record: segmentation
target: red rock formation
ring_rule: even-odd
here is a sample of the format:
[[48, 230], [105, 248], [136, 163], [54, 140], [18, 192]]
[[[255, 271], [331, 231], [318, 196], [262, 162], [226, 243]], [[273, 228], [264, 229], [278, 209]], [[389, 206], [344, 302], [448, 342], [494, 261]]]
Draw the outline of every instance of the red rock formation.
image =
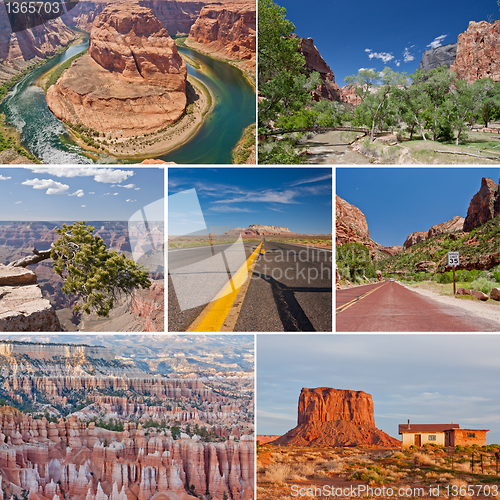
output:
[[9, 474], [3, 474], [3, 488], [8, 491], [29, 490], [32, 500], [45, 500], [56, 496], [80, 500], [127, 500], [133, 498], [140, 500], [175, 498], [179, 500], [189, 500], [193, 498], [185, 489], [186, 482], [199, 495], [210, 494], [212, 498], [222, 498], [225, 492], [235, 500], [249, 500], [254, 497], [253, 483], [254, 457], [253, 437], [243, 435], [238, 442], [231, 438], [223, 443], [203, 443], [196, 436], [191, 439], [186, 435], [175, 441], [169, 432], [149, 431], [147, 436], [140, 424], [124, 423], [124, 432], [114, 432], [78, 421], [74, 416], [65, 421], [61, 420], [57, 423], [49, 423], [45, 418], [36, 420], [6, 406], [0, 410], [0, 437], [3, 444], [0, 450], [0, 467]]
[[340, 100], [340, 94], [338, 85], [336, 84], [333, 72], [321, 55], [315, 45], [312, 38], [299, 38], [299, 49], [301, 54], [305, 57], [307, 73], [318, 72], [323, 82], [321, 86], [315, 91], [316, 95], [320, 98], [330, 100]]
[[430, 238], [437, 236], [441, 234], [453, 233], [458, 231], [462, 231], [464, 227], [464, 217], [456, 216], [451, 219], [443, 223], [432, 226], [428, 231], [424, 232], [414, 232], [409, 235], [406, 239], [402, 247], [406, 249], [420, 242], [425, 241]]
[[362, 103], [360, 96], [356, 92], [356, 84], [347, 84], [340, 89], [340, 101], [349, 104], [356, 106], [358, 106]]
[[495, 81], [500, 81], [500, 19], [490, 24], [486, 21], [475, 22], [471, 21], [466, 32], [462, 33], [458, 36], [456, 59], [449, 69], [455, 73], [459, 79], [463, 79], [470, 83], [482, 78], [491, 78]]
[[132, 296], [131, 309], [139, 318], [144, 318], [145, 320], [144, 332], [164, 332], [164, 281], [158, 281], [153, 283], [149, 289], [140, 290], [136, 290]]
[[[354, 231], [354, 232], [361, 240], [369, 238], [369, 231], [365, 216], [361, 210], [336, 195], [336, 218], [341, 220]], [[337, 243], [338, 241], [338, 232], [337, 234]], [[337, 244], [343, 244], [342, 242]]]
[[203, 45], [207, 48], [222, 54], [230, 59], [239, 60], [245, 60], [244, 68], [251, 71], [255, 74], [256, 68], [256, 8], [255, 3], [235, 4], [211, 4], [203, 7], [198, 18], [191, 28], [189, 34], [189, 40]]
[[47, 102], [50, 109], [57, 117], [74, 125], [79, 123], [91, 129], [116, 137], [128, 137], [153, 132], [177, 121], [183, 114], [186, 104], [185, 88], [187, 73], [186, 66], [177, 52], [175, 44], [151, 10], [134, 4], [107, 5], [92, 28], [88, 55], [78, 58], [47, 91]]
[[463, 230], [468, 232], [475, 228], [480, 226], [500, 213], [500, 193], [499, 184], [488, 178], [482, 178], [481, 187], [479, 191], [475, 194], [470, 203], [466, 218], [463, 226]]
[[402, 443], [375, 427], [372, 396], [362, 391], [340, 390], [322, 387], [315, 389], [302, 389], [299, 400], [298, 413], [298, 425], [293, 429], [273, 442], [272, 444], [306, 446], [350, 446], [369, 445], [395, 447]]

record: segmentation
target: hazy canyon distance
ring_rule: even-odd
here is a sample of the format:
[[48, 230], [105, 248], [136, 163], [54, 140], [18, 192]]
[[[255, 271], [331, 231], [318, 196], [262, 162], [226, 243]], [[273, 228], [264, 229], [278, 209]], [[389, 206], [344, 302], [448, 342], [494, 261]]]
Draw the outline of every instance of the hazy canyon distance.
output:
[[[254, 498], [254, 401], [253, 340], [248, 337], [199, 335], [195, 337], [157, 335], [153, 336], [124, 336], [74, 337], [71, 344], [59, 343], [24, 342], [22, 337], [0, 341], [0, 397], [4, 406], [0, 407], [0, 467], [1, 481], [0, 498], [24, 497], [34, 500], [188, 500], [193, 498], [247, 500]], [[58, 341], [56, 336], [39, 336], [40, 340]], [[112, 348], [88, 344], [102, 343]]]
[[[162, 222], [149, 221], [149, 234], [144, 234], [140, 227], [136, 231], [124, 221], [87, 221], [87, 224], [95, 228], [94, 235], [102, 237], [108, 248], [132, 258], [132, 249], [130, 241], [134, 241], [134, 251], [139, 253], [141, 249], [146, 253], [137, 261], [149, 268], [149, 275], [152, 285], [149, 289], [136, 290], [131, 298], [124, 297], [111, 312], [109, 319], [99, 319], [94, 315], [83, 315], [75, 313], [71, 308], [79, 301], [78, 297], [61, 292], [63, 281], [54, 271], [52, 260], [48, 259], [25, 269], [35, 273], [35, 283], [3, 283], [0, 277], [0, 291], [11, 294], [11, 306], [0, 307], [0, 331], [131, 331], [164, 332], [164, 228]], [[40, 251], [47, 250], [59, 237], [55, 229], [62, 226], [62, 222], [0, 222], [0, 276], [4, 265], [31, 254], [34, 246]], [[5, 304], [8, 297], [4, 297]]]
[[172, 36], [187, 36], [182, 43], [195, 50], [227, 61], [243, 70], [250, 80], [255, 80], [256, 42], [256, 3], [236, 0], [218, 2], [159, 0], [109, 2], [97, 0], [83, 0], [63, 16], [39, 26], [16, 33], [11, 33], [6, 11], [0, 9], [0, 82], [8, 81], [37, 61], [53, 55], [61, 48], [82, 39], [82, 30], [90, 33], [89, 48], [84, 55], [74, 57], [71, 66], [63, 71], [55, 83], [46, 74], [41, 80], [49, 108], [71, 131], [73, 139], [85, 149], [105, 151], [119, 157], [158, 155], [185, 141], [201, 123], [214, 98], [199, 80], [187, 75], [186, 63], [178, 52]]

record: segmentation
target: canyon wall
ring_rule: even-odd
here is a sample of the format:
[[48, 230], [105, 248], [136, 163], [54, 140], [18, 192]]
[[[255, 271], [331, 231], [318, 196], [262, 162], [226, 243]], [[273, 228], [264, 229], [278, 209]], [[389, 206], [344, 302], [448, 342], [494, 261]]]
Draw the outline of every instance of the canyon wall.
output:
[[464, 230], [464, 224], [465, 218], [458, 216], [456, 216], [451, 219], [443, 223], [432, 226], [428, 231], [424, 232], [414, 232], [409, 235], [406, 239], [403, 245], [403, 248], [408, 248], [420, 242], [425, 241], [430, 238], [442, 234], [452, 233]]
[[475, 194], [470, 203], [463, 227], [464, 231], [470, 231], [475, 228], [480, 226], [490, 220], [494, 217], [500, 214], [500, 179], [497, 185], [492, 179], [486, 178], [482, 178], [480, 190]]
[[500, 19], [490, 24], [486, 21], [475, 22], [471, 21], [466, 31], [458, 36], [457, 44], [456, 59], [450, 69], [457, 75], [457, 78], [465, 80], [470, 83], [482, 78], [491, 78], [495, 81], [500, 81]]
[[322, 387], [314, 389], [303, 388], [299, 397], [298, 412], [298, 423], [296, 427], [273, 442], [272, 444], [304, 446], [356, 446], [369, 445], [393, 447], [400, 446], [401, 442], [375, 427], [372, 396], [362, 391], [341, 390], [330, 388]]
[[66, 345], [44, 344], [39, 345], [11, 343], [4, 341], [0, 341], [0, 356], [10, 357], [14, 355], [26, 355], [33, 359], [46, 360], [56, 357], [80, 357], [82, 356], [93, 359], [102, 359], [106, 361], [111, 361], [115, 359], [115, 355], [107, 348], [98, 346], [94, 347], [79, 345]]
[[188, 45], [194, 48], [199, 48], [203, 51], [213, 51], [233, 60], [242, 61], [241, 67], [255, 74], [256, 68], [256, 3], [232, 4], [210, 4], [202, 8], [198, 18], [189, 31]]
[[182, 433], [179, 439], [174, 439], [169, 431], [144, 430], [140, 424], [124, 423], [124, 430], [118, 433], [98, 427], [92, 422], [86, 424], [73, 417], [63, 421], [49, 423], [45, 418], [37, 420], [21, 414], [12, 408], [2, 407], [0, 411], [0, 438], [3, 444], [0, 450], [0, 468], [10, 472], [3, 475], [3, 489], [8, 494], [21, 494], [21, 490], [29, 490], [30, 500], [41, 500], [57, 498], [70, 498], [74, 500], [125, 500], [129, 498], [165, 500], [171, 499], [188, 500], [208, 493], [215, 499], [249, 500], [254, 498], [253, 484], [254, 472], [254, 448], [252, 436], [241, 436], [239, 442], [231, 436], [227, 442], [211, 443], [201, 442], [197, 435], [192, 438]]

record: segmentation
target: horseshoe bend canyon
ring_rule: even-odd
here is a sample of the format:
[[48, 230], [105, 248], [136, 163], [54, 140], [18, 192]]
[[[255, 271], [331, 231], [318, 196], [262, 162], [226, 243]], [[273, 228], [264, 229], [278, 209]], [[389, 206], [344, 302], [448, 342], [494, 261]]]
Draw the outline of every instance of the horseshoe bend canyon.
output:
[[[163, 336], [137, 336], [134, 340], [100, 336], [93, 344], [101, 340], [113, 349], [97, 345], [0, 340], [0, 497], [36, 500], [172, 500], [207, 499], [249, 500], [254, 498], [253, 368], [251, 342], [238, 339], [170, 338]], [[188, 362], [178, 363], [182, 357]]]

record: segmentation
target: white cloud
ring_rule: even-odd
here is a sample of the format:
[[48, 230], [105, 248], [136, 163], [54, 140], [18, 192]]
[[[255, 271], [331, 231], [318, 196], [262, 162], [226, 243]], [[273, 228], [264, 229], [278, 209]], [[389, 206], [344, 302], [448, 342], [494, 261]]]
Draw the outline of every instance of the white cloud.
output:
[[394, 57], [391, 53], [383, 52], [379, 52], [381, 53], [371, 51], [371, 49], [365, 49], [365, 52], [367, 52], [370, 59], [376, 58], [382, 60], [385, 64], [395, 58]]
[[110, 195], [114, 196], [118, 195], [117, 191], [116, 193], [112, 193], [108, 192], [109, 193], [105, 193], [101, 196], [106, 196]]
[[213, 206], [208, 209], [208, 211], [215, 212], [239, 212], [237, 213], [244, 212], [254, 212], [248, 209], [242, 208], [240, 208], [235, 206], [217, 205], [218, 206]]
[[318, 182], [324, 180], [331, 179], [332, 177], [332, 173], [327, 173], [329, 174], [325, 174], [318, 176], [316, 176], [311, 178], [298, 181], [295, 182], [291, 184], [292, 187], [304, 184]]
[[126, 202], [132, 202], [130, 203], [135, 202], [138, 200], [127, 199]]
[[431, 43], [426, 46], [429, 47], [432, 49], [434, 49], [442, 45], [442, 41], [449, 35], [443, 35], [436, 37]]
[[243, 196], [239, 196], [229, 199], [216, 201], [213, 203], [224, 203], [247, 202], [266, 202], [287, 204], [296, 203], [300, 203], [294, 200], [295, 197], [300, 195], [300, 192], [296, 190], [290, 190], [280, 191], [268, 190], [270, 191], [258, 192], [251, 192]]
[[90, 192], [87, 194], [91, 195], [95, 194], [95, 192]]
[[73, 196], [82, 197], [84, 196], [84, 191], [80, 189], [77, 190], [77, 191], [71, 194], [69, 194], [69, 196]]
[[129, 184], [125, 185], [119, 185], [119, 187], [130, 189], [135, 188], [135, 184]]
[[400, 65], [400, 60], [396, 60], [395, 63], [398, 68]]
[[409, 49], [405, 47], [403, 54], [405, 63], [413, 61], [415, 57], [414, 56], [414, 55], [410, 53]]
[[75, 177], [94, 177], [95, 182], [108, 183], [119, 183], [134, 175], [134, 171], [130, 170], [125, 170], [101, 167], [70, 167], [66, 168], [56, 167], [27, 167], [35, 173], [43, 173], [52, 175], [58, 177], [72, 178]]
[[20, 204], [23, 202], [21, 201], [16, 201], [15, 204]]
[[0, 176], [0, 180], [7, 180], [12, 178], [10, 177], [5, 177], [1, 175]]
[[85, 208], [87, 206], [85, 205], [81, 205], [81, 208]]
[[62, 194], [69, 189], [69, 186], [58, 182], [51, 179], [40, 179], [36, 178], [31, 180], [27, 180], [21, 184], [31, 186], [35, 189], [47, 189], [46, 194], [50, 195], [55, 194]]

